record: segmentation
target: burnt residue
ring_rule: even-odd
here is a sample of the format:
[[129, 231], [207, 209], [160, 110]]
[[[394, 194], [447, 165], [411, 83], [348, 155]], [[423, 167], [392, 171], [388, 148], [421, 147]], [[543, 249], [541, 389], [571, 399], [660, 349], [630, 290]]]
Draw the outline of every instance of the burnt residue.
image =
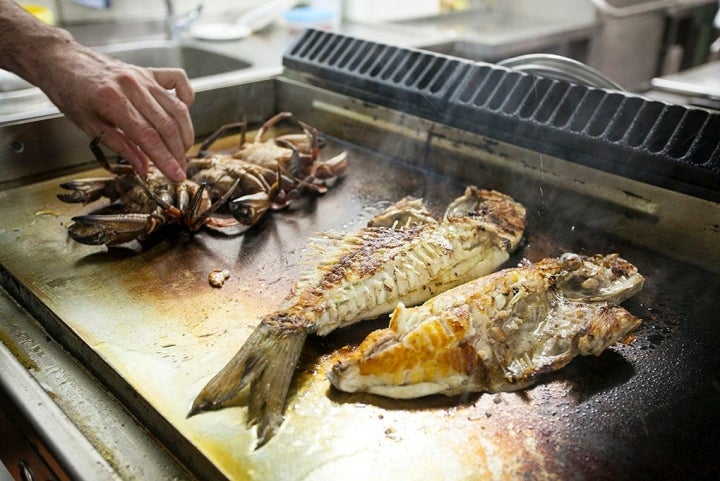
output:
[[[563, 196], [548, 191], [546, 196], [528, 195], [545, 187], [523, 184], [523, 190], [511, 191], [528, 208], [527, 238], [506, 265], [516, 265], [523, 257], [533, 261], [570, 251], [585, 254], [618, 252], [637, 266], [646, 279], [644, 290], [623, 305], [644, 322], [629, 343], [616, 346], [598, 356], [578, 358], [563, 370], [540, 377], [536, 386], [516, 393], [478, 394], [451, 397], [437, 396], [413, 400], [391, 400], [368, 394], [347, 394], [328, 388], [327, 395], [334, 404], [370, 404], [391, 412], [406, 412], [411, 416], [436, 415], [461, 437], [479, 435], [493, 439], [511, 478], [534, 476], [539, 468], [547, 477], [562, 479], [702, 479], [719, 473], [720, 445], [717, 438], [720, 420], [716, 407], [720, 392], [717, 388], [720, 363], [716, 344], [720, 336], [720, 323], [717, 294], [720, 290], [720, 276], [643, 249], [585, 221], [603, 216], [611, 223], [614, 209], [607, 204], [592, 202], [574, 194], [572, 207], [564, 204]], [[300, 366], [307, 376], [319, 375], [331, 363], [332, 352], [357, 345], [369, 331], [387, 326], [387, 317], [341, 330], [325, 338], [311, 337]], [[461, 185], [439, 185], [433, 176], [415, 177], [412, 188], [400, 189], [396, 196], [414, 191], [414, 185], [423, 185], [427, 192], [457, 192]], [[294, 387], [301, 390], [308, 378], [301, 377]], [[427, 429], [444, 429], [432, 424]], [[489, 185], [499, 181], [488, 177]]]
[[[527, 207], [526, 238], [504, 267], [570, 252], [589, 255], [616, 252], [639, 268], [646, 280], [643, 290], [622, 305], [644, 321], [631, 343], [616, 346], [597, 357], [578, 358], [560, 371], [540, 377], [536, 385], [520, 392], [449, 397], [440, 396], [404, 401], [389, 400], [366, 394], [344, 394], [333, 390], [324, 378], [336, 351], [357, 345], [370, 331], [388, 326], [388, 317], [359, 323], [324, 337], [309, 337], [291, 388], [284, 430], [251, 463], [273, 458], [270, 453], [326, 445], [336, 460], [345, 440], [324, 428], [325, 418], [314, 418], [310, 404], [332, 415], [357, 407], [342, 423], [361, 430], [367, 423], [380, 423], [379, 438], [368, 441], [379, 452], [396, 445], [402, 447], [421, 435], [432, 439], [435, 451], [464, 464], [469, 472], [490, 477], [494, 466], [505, 479], [636, 480], [712, 479], [720, 474], [720, 409], [720, 357], [717, 347], [720, 336], [720, 276], [643, 248], [612, 234], [614, 220], [625, 213], [622, 207], [491, 168], [469, 164], [453, 178], [436, 173], [448, 163], [463, 164], [454, 158], [427, 159], [424, 169], [388, 158], [374, 151], [328, 137], [325, 149], [348, 150], [348, 174], [322, 198], [270, 216], [237, 237], [205, 232], [195, 235], [171, 232], [153, 244], [133, 249], [96, 250], [78, 258], [73, 247], [57, 242], [61, 267], [17, 262], [9, 256], [0, 279], [7, 290], [37, 317], [59, 343], [92, 366], [91, 346], [77, 347], [86, 341], [72, 332], [79, 319], [63, 319], [42, 303], [52, 296], [55, 304], [99, 302], [118, 292], [140, 306], [157, 306], [152, 318], [126, 321], [135, 330], [144, 330], [169, 317], [174, 338], [193, 337], [193, 329], [212, 313], [212, 324], [203, 328], [205, 348], [210, 351], [221, 345], [241, 346], [237, 333], [250, 332], [264, 313], [275, 311], [304, 266], [307, 239], [324, 230], [353, 232], [388, 205], [406, 196], [423, 197], [432, 213], [438, 215], [470, 183], [508, 193]], [[137, 391], [103, 365], [93, 373], [106, 378], [106, 384], [163, 442], [173, 449], [185, 438], [136, 396]], [[227, 268], [232, 274], [222, 289], [211, 289], [206, 276], [214, 268]], [[194, 357], [177, 368], [209, 362], [211, 352], [196, 352]], [[243, 407], [231, 411], [229, 419], [244, 420]], [[297, 406], [303, 406], [308, 427], [297, 416]], [[197, 386], [189, 387], [185, 404], [196, 394]], [[281, 438], [287, 433], [298, 433], [300, 439]], [[222, 366], [207, 366], [208, 374]]]

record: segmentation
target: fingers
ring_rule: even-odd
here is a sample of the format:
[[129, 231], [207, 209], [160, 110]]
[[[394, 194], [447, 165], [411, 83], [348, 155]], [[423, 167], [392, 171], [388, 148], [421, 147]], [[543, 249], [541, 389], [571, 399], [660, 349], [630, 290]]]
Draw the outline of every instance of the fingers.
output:
[[164, 90], [153, 90], [154, 97], [167, 114], [171, 115], [174, 121], [174, 125], [179, 129], [179, 139], [183, 146], [183, 152], [191, 147], [194, 141], [194, 132], [187, 104], [183, 102], [177, 97]]
[[143, 175], [147, 173], [149, 163], [148, 159], [135, 143], [128, 139], [126, 135], [117, 129], [108, 125], [106, 129], [98, 131], [103, 133], [102, 138], [102, 142], [129, 162], [138, 174]]
[[180, 69], [147, 69], [124, 63], [73, 42], [65, 47], [54, 52], [53, 62], [54, 79], [45, 86], [46, 93], [65, 115], [92, 137], [103, 131], [103, 143], [123, 156], [141, 173], [146, 173], [149, 161], [153, 162], [163, 174], [175, 182], [185, 180], [186, 151], [194, 142], [194, 132], [188, 106], [194, 101], [194, 93], [185, 72]]
[[180, 130], [182, 140], [186, 150], [191, 147], [194, 141], [194, 132], [188, 108], [194, 101], [195, 95], [185, 71], [181, 69], [159, 69], [152, 68], [148, 69], [160, 86], [167, 90], [174, 90], [176, 96], [169, 95], [165, 92], [155, 98], [165, 110], [173, 116]]
[[[185, 152], [191, 146], [194, 139], [194, 132], [187, 105], [159, 85], [151, 82], [145, 89], [143, 85], [138, 85], [135, 77], [121, 77], [120, 82], [132, 105], [159, 135], [161, 141], [177, 162], [184, 166]], [[158, 145], [155, 132], [146, 131], [136, 133], [139, 146], [153, 157], [152, 149], [163, 150], [161, 145]], [[163, 162], [162, 157], [158, 157], [159, 162]]]
[[[106, 141], [107, 145], [114, 148], [110, 142], [114, 141], [115, 145], [123, 147], [123, 156], [130, 148], [127, 143], [131, 143], [139, 147], [139, 152], [134, 152], [128, 160], [135, 166], [147, 161], [145, 155], [170, 179], [178, 182], [185, 179], [185, 152], [194, 142], [194, 132], [188, 109], [186, 104], [154, 81], [153, 71], [146, 77], [137, 75], [134, 71], [118, 74], [116, 78], [119, 89], [112, 85], [100, 90], [99, 94], [102, 104], [100, 116], [105, 121], [120, 129], [113, 140]], [[164, 80], [170, 84], [182, 84], [181, 80]], [[170, 72], [169, 78], [178, 78], [177, 72]], [[185, 78], [185, 74], [181, 71], [180, 77]]]
[[130, 121], [128, 127], [124, 129], [125, 133], [138, 143], [140, 148], [150, 156], [157, 164], [171, 164], [173, 160], [184, 166], [185, 153], [187, 149], [182, 130], [193, 132], [191, 127], [181, 128], [177, 119], [181, 118], [183, 122], [190, 124], [188, 111], [180, 112], [181, 108], [176, 105], [179, 101], [172, 99], [168, 93], [157, 88], [149, 91], [140, 89], [126, 89], [129, 102], [126, 106], [128, 116]]
[[[106, 144], [113, 148], [124, 148], [119, 151], [124, 156], [129, 150], [125, 142], [129, 142], [152, 161], [160, 171], [173, 181], [184, 181], [184, 149], [178, 130], [173, 121], [163, 110], [153, 96], [146, 92], [127, 91], [127, 95], [114, 89], [105, 89], [99, 95], [104, 101], [99, 110], [99, 116], [105, 122], [115, 127], [114, 143], [105, 139]], [[134, 150], [128, 160], [134, 165], [141, 165], [141, 159]], [[126, 138], [121, 140], [121, 135]]]
[[162, 69], [150, 68], [149, 70], [153, 75], [156, 81], [163, 87], [168, 90], [174, 89], [178, 98], [189, 107], [194, 102], [195, 94], [191, 86], [188, 78], [185, 72], [181, 69]]

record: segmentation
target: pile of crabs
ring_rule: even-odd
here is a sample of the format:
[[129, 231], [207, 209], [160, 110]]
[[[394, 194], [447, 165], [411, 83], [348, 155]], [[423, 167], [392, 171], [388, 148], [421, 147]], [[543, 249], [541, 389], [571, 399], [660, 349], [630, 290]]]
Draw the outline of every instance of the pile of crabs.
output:
[[[197, 154], [188, 160], [186, 170], [187, 180], [179, 184], [171, 182], [152, 165], [145, 176], [139, 177], [127, 163], [110, 163], [99, 147], [100, 137], [95, 138], [89, 146], [100, 164], [113, 175], [106, 177], [74, 180], [60, 185], [70, 192], [57, 195], [64, 202], [88, 204], [104, 197], [109, 199], [110, 204], [90, 214], [74, 217], [68, 231], [70, 237], [82, 244], [111, 246], [149, 239], [163, 227], [180, 226], [193, 233], [205, 226], [222, 229], [240, 225], [253, 226], [269, 211], [283, 209], [304, 194], [324, 194], [333, 180], [344, 173], [348, 164], [345, 151], [325, 161], [319, 160], [320, 144], [317, 129], [298, 121], [303, 132], [264, 139], [268, 130], [279, 122], [292, 116], [287, 112], [281, 112], [266, 121], [258, 131], [253, 141], [246, 141], [246, 122], [223, 126], [200, 145]], [[208, 150], [220, 137], [240, 129], [240, 146], [232, 153], [212, 153]], [[231, 212], [232, 217], [215, 215], [222, 210]]]

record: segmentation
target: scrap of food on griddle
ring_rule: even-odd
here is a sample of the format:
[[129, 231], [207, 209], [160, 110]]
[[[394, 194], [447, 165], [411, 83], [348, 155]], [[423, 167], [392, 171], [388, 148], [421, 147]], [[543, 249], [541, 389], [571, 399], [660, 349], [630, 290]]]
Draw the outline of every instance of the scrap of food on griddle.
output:
[[418, 199], [403, 199], [374, 218], [367, 227], [352, 235], [329, 235], [315, 243], [323, 258], [301, 277], [277, 311], [265, 316], [236, 355], [201, 391], [194, 402], [189, 415], [225, 408], [244, 387], [249, 385], [248, 425], [258, 424], [258, 447], [267, 442], [281, 425], [289, 385], [308, 334], [325, 335], [340, 327], [391, 312], [399, 302], [418, 304], [439, 293], [496, 270], [519, 245], [525, 229], [525, 208], [505, 194], [469, 186], [461, 197], [452, 202], [441, 219], [434, 219]]
[[641, 290], [644, 280], [635, 267], [615, 254], [588, 257], [568, 253], [556, 258], [546, 258], [534, 264], [526, 262], [516, 268], [506, 269], [467, 283], [438, 295], [419, 306], [407, 308], [400, 303], [391, 315], [389, 327], [372, 332], [355, 350], [343, 354], [327, 376], [337, 389], [349, 392], [367, 392], [394, 398], [413, 398], [434, 394], [455, 395], [468, 392], [493, 392], [517, 390], [532, 384], [540, 374], [557, 370], [568, 364], [577, 355], [599, 355], [608, 347], [627, 338], [642, 321], [618, 305]]
[[[264, 139], [265, 133], [278, 122], [292, 115], [283, 111], [265, 122], [251, 142], [246, 142], [246, 122], [223, 126], [200, 146], [197, 155], [189, 159], [186, 168], [187, 180], [178, 184], [171, 182], [154, 166], [149, 166], [147, 174], [143, 179], [136, 175], [131, 165], [120, 163], [110, 163], [98, 146], [101, 137], [94, 138], [91, 149], [102, 166], [115, 176], [74, 180], [61, 185], [68, 193], [58, 194], [59, 199], [65, 202], [89, 204], [103, 197], [110, 199], [111, 204], [94, 213], [75, 217], [68, 229], [69, 236], [78, 242], [91, 245], [116, 245], [149, 238], [165, 225], [179, 225], [193, 232], [205, 226], [220, 228], [231, 227], [240, 224], [250, 226], [258, 222], [267, 211], [283, 209], [303, 193], [324, 194], [332, 180], [343, 174], [347, 166], [346, 152], [342, 152], [331, 159], [321, 160], [317, 129], [299, 121], [303, 134], [291, 134]], [[240, 146], [232, 153], [211, 153], [207, 151], [219, 137], [236, 129], [241, 129]], [[216, 212], [227, 205], [233, 218], [215, 216]]]

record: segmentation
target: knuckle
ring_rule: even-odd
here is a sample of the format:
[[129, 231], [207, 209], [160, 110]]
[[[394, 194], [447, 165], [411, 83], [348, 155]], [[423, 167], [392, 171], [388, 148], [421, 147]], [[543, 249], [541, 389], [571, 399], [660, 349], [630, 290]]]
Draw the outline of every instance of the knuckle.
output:
[[133, 69], [128, 69], [117, 72], [115, 75], [115, 79], [118, 84], [124, 88], [132, 88], [136, 87], [139, 83], [136, 73]]
[[166, 94], [170, 102], [167, 105], [167, 111], [172, 115], [177, 118], [182, 118], [189, 117], [189, 108], [178, 96], [167, 93]]
[[164, 115], [158, 124], [157, 128], [162, 136], [162, 137], [171, 139], [178, 135], [178, 129], [177, 124], [172, 118]]
[[187, 77], [185, 70], [178, 68], [168, 68], [164, 70], [167, 76], [168, 75], [174, 78], [175, 79], [186, 79]]
[[94, 108], [98, 117], [104, 121], [114, 126], [118, 124], [119, 122], [118, 116], [116, 115], [118, 102], [110, 101], [99, 101], [94, 104]]
[[151, 150], [158, 147], [163, 144], [162, 138], [161, 137], [157, 130], [149, 126], [141, 128], [138, 134], [137, 143], [142, 146], [146, 149]]
[[123, 96], [119, 88], [114, 83], [105, 81], [98, 84], [96, 90], [96, 95], [100, 98], [105, 101], [117, 101], [123, 97]]

